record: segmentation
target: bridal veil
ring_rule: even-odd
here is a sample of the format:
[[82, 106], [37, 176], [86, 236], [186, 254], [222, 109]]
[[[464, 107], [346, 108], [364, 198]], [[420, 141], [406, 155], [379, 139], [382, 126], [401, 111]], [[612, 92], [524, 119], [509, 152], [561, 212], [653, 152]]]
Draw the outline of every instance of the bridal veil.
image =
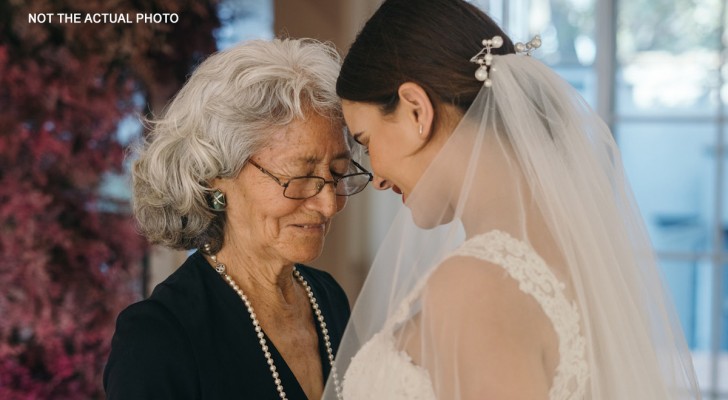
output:
[[[536, 251], [559, 281], [578, 312], [588, 375], [584, 399], [628, 399], [651, 400], [700, 398], [690, 356], [675, 312], [664, 287], [650, 241], [623, 170], [620, 154], [610, 130], [574, 89], [541, 62], [526, 55], [508, 54], [493, 57], [490, 75], [492, 87], [484, 86], [398, 213], [378, 253], [354, 307], [350, 321], [336, 357], [336, 369], [341, 379], [357, 351], [391, 320], [403, 321], [394, 328], [396, 348], [427, 370], [439, 399], [458, 399], [465, 381], [482, 379], [476, 361], [490, 356], [479, 352], [478, 340], [488, 340], [490, 326], [478, 318], [479, 274], [452, 266], [445, 273], [454, 278], [438, 281], [437, 294], [428, 299], [428, 288], [441, 263], [468, 238], [494, 231], [504, 233]], [[336, 398], [331, 377], [324, 398]], [[412, 305], [402, 309], [403, 301]]]

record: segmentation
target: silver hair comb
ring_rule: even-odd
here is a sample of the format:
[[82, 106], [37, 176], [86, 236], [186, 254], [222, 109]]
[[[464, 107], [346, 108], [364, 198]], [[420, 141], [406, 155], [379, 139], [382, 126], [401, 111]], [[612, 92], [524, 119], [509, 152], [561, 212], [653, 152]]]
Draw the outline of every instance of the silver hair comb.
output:
[[503, 44], [503, 40], [501, 36], [495, 36], [491, 39], [484, 39], [482, 42], [483, 48], [474, 56], [469, 61], [479, 65], [479, 68], [475, 71], [475, 76], [478, 81], [482, 81], [486, 87], [492, 87], [492, 82], [489, 75], [495, 70], [491, 68], [491, 66], [493, 55], [490, 51], [494, 48], [500, 48]]
[[[493, 58], [492, 49], [499, 48], [504, 44], [502, 36], [495, 36], [491, 39], [485, 39], [481, 42], [484, 47], [474, 56], [470, 60], [470, 62], [478, 64], [479, 66], [475, 73], [476, 79], [483, 82], [484, 86], [491, 87], [492, 85], [491, 74], [496, 70], [491, 66]], [[533, 51], [541, 46], [541, 37], [537, 35], [529, 41], [525, 43], [520, 42], [515, 44], [515, 49], [517, 54], [523, 54], [530, 56]]]
[[535, 35], [529, 42], [523, 43], [519, 42], [514, 45], [516, 52], [520, 54], [525, 54], [529, 57], [534, 50], [540, 47], [542, 43], [540, 35]]

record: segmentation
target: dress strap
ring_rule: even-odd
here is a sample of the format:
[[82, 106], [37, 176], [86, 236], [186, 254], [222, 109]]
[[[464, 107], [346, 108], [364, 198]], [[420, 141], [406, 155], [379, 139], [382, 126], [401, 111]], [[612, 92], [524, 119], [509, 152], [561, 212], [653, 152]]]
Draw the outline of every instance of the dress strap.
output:
[[568, 300], [565, 292], [565, 284], [559, 280], [541, 257], [527, 244], [501, 231], [495, 230], [471, 238], [453, 252], [450, 256], [470, 256], [500, 266], [507, 272], [510, 277], [518, 282], [520, 290], [536, 299], [551, 322], [558, 336], [560, 359], [551, 389], [551, 398], [568, 399], [582, 399], [586, 389], [586, 381], [588, 377], [588, 366], [585, 356], [585, 340], [581, 332], [580, 314], [576, 302]]

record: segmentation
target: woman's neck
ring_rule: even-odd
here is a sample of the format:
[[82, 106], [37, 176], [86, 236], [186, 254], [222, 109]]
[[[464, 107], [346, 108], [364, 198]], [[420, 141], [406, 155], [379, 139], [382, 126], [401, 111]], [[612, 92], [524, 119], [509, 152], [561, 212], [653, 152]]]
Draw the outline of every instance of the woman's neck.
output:
[[217, 260], [225, 265], [227, 274], [238, 284], [246, 295], [251, 299], [258, 299], [272, 305], [285, 308], [298, 300], [297, 286], [293, 271], [294, 264], [276, 261], [257, 256], [253, 253], [232, 244], [227, 244], [217, 254]]

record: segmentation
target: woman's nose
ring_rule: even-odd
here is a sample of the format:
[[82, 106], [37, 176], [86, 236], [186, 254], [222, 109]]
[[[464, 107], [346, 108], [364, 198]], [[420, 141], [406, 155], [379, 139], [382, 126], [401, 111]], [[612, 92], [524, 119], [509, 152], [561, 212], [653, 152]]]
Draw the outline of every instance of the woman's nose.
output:
[[327, 184], [333, 182], [327, 182], [322, 188], [320, 192], [312, 198], [320, 213], [328, 218], [332, 217], [343, 208], [338, 201], [338, 197], [335, 193], [335, 188], [333, 184]]

